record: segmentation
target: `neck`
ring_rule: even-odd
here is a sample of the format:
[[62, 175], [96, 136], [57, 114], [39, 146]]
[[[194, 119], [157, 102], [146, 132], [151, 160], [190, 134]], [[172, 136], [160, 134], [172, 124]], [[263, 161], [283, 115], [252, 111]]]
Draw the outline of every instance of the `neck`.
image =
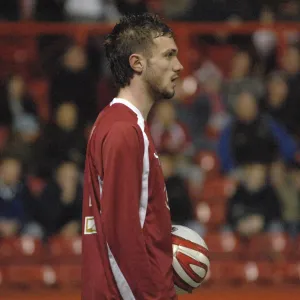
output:
[[133, 79], [130, 84], [130, 86], [127, 86], [121, 89], [120, 90], [117, 97], [125, 99], [135, 106], [142, 114], [145, 120], [147, 120], [148, 115], [155, 101], [154, 102], [154, 97], [151, 96], [145, 87], [140, 83], [136, 83]]

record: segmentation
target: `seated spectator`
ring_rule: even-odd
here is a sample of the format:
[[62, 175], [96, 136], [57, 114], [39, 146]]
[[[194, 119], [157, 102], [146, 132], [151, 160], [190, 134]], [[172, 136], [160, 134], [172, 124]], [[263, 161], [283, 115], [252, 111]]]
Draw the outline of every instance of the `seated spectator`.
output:
[[175, 109], [173, 104], [169, 101], [164, 101], [157, 104], [155, 108], [153, 120], [151, 122], [150, 128], [154, 143], [158, 152], [166, 152], [172, 154], [187, 154], [193, 151], [192, 146], [189, 134], [186, 127], [178, 121]]
[[298, 231], [298, 225], [300, 222], [300, 195], [297, 189], [297, 187], [293, 179], [293, 173], [289, 171], [282, 161], [278, 161], [273, 164], [271, 168], [270, 181], [280, 201], [282, 208], [282, 217], [285, 224], [288, 232], [293, 236], [297, 235]]
[[267, 93], [261, 104], [263, 109], [266, 113], [271, 115], [275, 121], [284, 126], [289, 133], [295, 137], [300, 136], [300, 129], [299, 120], [296, 113], [294, 106], [295, 96], [293, 91], [289, 91], [289, 88], [287, 78], [284, 73], [277, 72], [269, 75], [267, 83]]
[[221, 90], [222, 79], [220, 74], [214, 72], [210, 74], [209, 70], [205, 72], [198, 71], [201, 87], [201, 92], [195, 99], [191, 105], [190, 108], [192, 116], [192, 127], [193, 139], [198, 149], [209, 148], [207, 149], [216, 150], [216, 141], [219, 136], [220, 132], [228, 122], [229, 118], [227, 110], [227, 106], [225, 102], [225, 98]]
[[19, 127], [15, 133], [11, 135], [7, 142], [5, 149], [5, 151], [9, 153], [18, 157], [26, 167], [28, 172], [34, 171], [34, 162], [36, 158], [34, 156], [34, 151], [33, 151], [35, 143], [39, 137], [40, 129], [37, 123], [30, 118], [23, 118], [22, 122], [19, 122]]
[[237, 167], [254, 162], [259, 162], [265, 164], [269, 164], [281, 158], [286, 162], [290, 162], [294, 160], [297, 152], [297, 145], [290, 135], [285, 131], [286, 130], [270, 117], [262, 115], [259, 111], [256, 100], [253, 95], [247, 92], [242, 92], [237, 98], [235, 106], [235, 116], [228, 126], [223, 131], [220, 139], [219, 148], [219, 155], [223, 172], [228, 173], [234, 171]]
[[200, 223], [196, 221], [194, 216], [193, 209], [187, 188], [184, 180], [181, 176], [176, 173], [176, 163], [175, 159], [172, 155], [166, 154], [160, 154], [160, 160], [162, 169], [165, 180], [169, 206], [170, 207], [171, 219], [174, 224], [186, 226], [196, 230], [199, 234], [203, 234], [204, 229]]
[[30, 219], [31, 216], [30, 211], [32, 208], [31, 197], [28, 189], [22, 179], [22, 164], [20, 160], [11, 156], [5, 156], [1, 159], [0, 166], [0, 237], [8, 237], [18, 235]]
[[47, 178], [51, 176], [52, 170], [65, 160], [71, 160], [78, 164], [81, 169], [84, 166], [86, 141], [85, 140], [83, 131], [78, 126], [78, 109], [73, 103], [64, 103], [59, 106], [55, 114], [55, 122], [47, 125], [37, 142], [35, 147], [37, 171], [40, 176]]
[[30, 122], [36, 124], [38, 127], [38, 115], [36, 106], [33, 100], [29, 95], [26, 90], [26, 86], [24, 80], [21, 76], [17, 75], [13, 75], [8, 81], [5, 87], [1, 90], [0, 113], [0, 125], [8, 126], [15, 131], [19, 131], [23, 128], [24, 122], [26, 123]]
[[258, 233], [265, 231], [283, 231], [283, 227], [281, 221], [281, 208], [280, 203], [272, 187], [266, 183], [267, 177], [267, 166], [260, 164], [251, 164], [244, 167], [243, 172], [243, 178], [240, 182], [233, 196], [228, 200], [226, 221], [228, 226], [228, 229], [236, 232], [240, 235], [246, 237], [250, 237]]
[[89, 69], [87, 63], [87, 59], [85, 50], [78, 46], [70, 46], [64, 54], [61, 64], [52, 77], [50, 85], [50, 101], [53, 113], [57, 108], [58, 106], [64, 102], [71, 102], [77, 105], [79, 114], [79, 122], [81, 125], [85, 125], [90, 122], [94, 122], [97, 115], [97, 103], [96, 99], [97, 91], [97, 85], [96, 80], [92, 73]]
[[263, 96], [264, 89], [263, 85], [260, 79], [252, 75], [252, 70], [254, 64], [251, 57], [249, 53], [245, 51], [238, 51], [233, 58], [230, 72], [229, 77], [224, 83], [224, 94], [227, 99], [226, 101], [228, 105], [230, 112], [234, 112], [235, 101], [237, 100], [237, 96], [242, 92], [246, 90], [250, 92], [259, 99]]
[[279, 12], [278, 19], [281, 21], [300, 21], [300, 5], [298, 1], [296, 0], [288, 0], [286, 1], [281, 1], [281, 4], [279, 8]]
[[45, 238], [55, 234], [60, 234], [64, 236], [75, 236], [80, 233], [81, 223], [82, 187], [81, 183], [79, 179], [79, 174], [77, 166], [72, 162], [65, 162], [59, 165], [53, 178], [45, 188], [39, 199], [39, 209], [38, 220], [44, 230]]

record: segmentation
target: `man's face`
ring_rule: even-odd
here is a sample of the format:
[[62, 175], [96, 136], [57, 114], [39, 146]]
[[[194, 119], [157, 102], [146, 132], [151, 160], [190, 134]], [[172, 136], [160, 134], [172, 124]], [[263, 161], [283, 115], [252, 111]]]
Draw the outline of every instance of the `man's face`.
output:
[[144, 75], [144, 79], [147, 84], [149, 88], [149, 92], [153, 94], [155, 99], [169, 99], [173, 97], [175, 93], [175, 88], [176, 84], [175, 81], [178, 77], [180, 72], [183, 68], [177, 57], [178, 50], [176, 45], [174, 39], [166, 36], [162, 36], [154, 39], [151, 54], [147, 61], [146, 69]]

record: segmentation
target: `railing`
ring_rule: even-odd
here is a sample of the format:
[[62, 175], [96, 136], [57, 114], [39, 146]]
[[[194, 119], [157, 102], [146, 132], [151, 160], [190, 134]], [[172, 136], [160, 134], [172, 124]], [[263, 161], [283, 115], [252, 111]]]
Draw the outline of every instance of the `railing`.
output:
[[[292, 22], [288, 23], [279, 23], [268, 25], [264, 25], [254, 22], [242, 23], [238, 25], [234, 25], [226, 23], [192, 23], [188, 22], [180, 23], [174, 23], [170, 22], [169, 24], [173, 29], [175, 33], [177, 43], [180, 51], [179, 56], [182, 63], [185, 67], [184, 74], [189, 74], [191, 67], [189, 64], [189, 56], [192, 45], [192, 37], [196, 35], [207, 34], [227, 33], [228, 34], [250, 34], [261, 29], [267, 29], [277, 34], [278, 42], [277, 46], [279, 56], [285, 50], [287, 40], [285, 35], [290, 32], [296, 32], [300, 31], [300, 23], [296, 23]], [[41, 34], [63, 34], [73, 36], [76, 41], [81, 44], [85, 44], [89, 35], [105, 35], [111, 30], [114, 24], [104, 23], [83, 24], [81, 23], [49, 23], [19, 22], [17, 23], [11, 22], [0, 23], [0, 36], [22, 36], [35, 37]]]

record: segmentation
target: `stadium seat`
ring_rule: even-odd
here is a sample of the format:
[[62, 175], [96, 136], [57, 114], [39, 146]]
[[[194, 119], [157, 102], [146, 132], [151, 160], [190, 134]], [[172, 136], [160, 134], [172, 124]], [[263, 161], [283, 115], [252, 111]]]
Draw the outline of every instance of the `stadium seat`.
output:
[[49, 248], [51, 257], [51, 261], [54, 263], [58, 263], [62, 262], [67, 263], [80, 262], [82, 247], [82, 242], [81, 237], [68, 238], [58, 237], [52, 237], [49, 241]]
[[296, 240], [294, 246], [292, 255], [293, 257], [294, 258], [298, 260], [300, 260], [300, 235], [299, 235]]
[[196, 215], [199, 221], [203, 224], [209, 229], [218, 229], [225, 221], [225, 215], [226, 207], [225, 203], [218, 201], [215, 203], [211, 203], [201, 202], [197, 204], [196, 209]]
[[248, 249], [245, 253], [247, 258], [257, 260], [262, 259], [266, 259], [277, 260], [284, 259], [287, 255], [291, 256], [292, 247], [292, 243], [290, 239], [286, 234], [280, 233], [264, 233], [258, 235], [251, 238]]
[[53, 267], [55, 271], [57, 283], [60, 287], [79, 287], [81, 284], [81, 267], [80, 263], [76, 263], [78, 264], [61, 264], [56, 266], [54, 265]]
[[0, 266], [0, 291], [1, 289], [1, 288], [5, 287], [7, 282], [6, 283], [6, 279], [5, 268], [4, 268]]
[[292, 262], [289, 262], [282, 264], [281, 269], [283, 271], [282, 274], [282, 278], [285, 283], [297, 283], [299, 286], [300, 282], [300, 261], [294, 261], [296, 262], [290, 261]]
[[242, 262], [234, 260], [230, 261], [215, 261], [211, 264], [210, 269], [210, 270], [206, 279], [206, 283], [215, 285], [216, 284], [221, 285], [236, 284], [240, 284], [245, 281], [245, 279], [244, 266]]
[[27, 184], [29, 189], [33, 196], [37, 197], [40, 196], [46, 184], [45, 180], [42, 179], [38, 177], [32, 176], [28, 176], [27, 180]]
[[220, 172], [220, 165], [219, 160], [215, 152], [202, 150], [196, 155], [195, 160], [196, 162], [205, 173], [206, 178], [214, 178], [219, 176]]
[[217, 260], [228, 260], [237, 259], [240, 257], [241, 251], [241, 245], [239, 240], [234, 234], [225, 232], [223, 233], [215, 232], [213, 233], [209, 233], [205, 236], [205, 240], [210, 251], [210, 257], [212, 261]]
[[8, 238], [1, 240], [0, 245], [0, 263], [4, 265], [12, 262], [17, 263], [34, 263], [41, 262], [45, 257], [45, 250], [41, 240], [36, 239], [31, 237], [21, 237], [19, 238]]
[[38, 113], [42, 120], [45, 121], [49, 121], [50, 115], [50, 110], [48, 97], [49, 91], [49, 84], [46, 80], [38, 79], [40, 80], [36, 80], [29, 82], [28, 87], [29, 90], [37, 106]]
[[52, 286], [56, 284], [56, 274], [54, 270], [51, 266], [47, 265], [11, 265], [6, 268], [6, 275], [7, 285], [15, 287], [39, 287]]
[[200, 198], [201, 201], [210, 202], [214, 202], [215, 200], [226, 201], [233, 193], [235, 189], [235, 182], [229, 178], [223, 177], [221, 178], [219, 177], [212, 180], [208, 180], [204, 183]]
[[4, 126], [0, 126], [0, 150], [3, 150], [6, 144], [9, 137], [9, 130], [8, 128]]

